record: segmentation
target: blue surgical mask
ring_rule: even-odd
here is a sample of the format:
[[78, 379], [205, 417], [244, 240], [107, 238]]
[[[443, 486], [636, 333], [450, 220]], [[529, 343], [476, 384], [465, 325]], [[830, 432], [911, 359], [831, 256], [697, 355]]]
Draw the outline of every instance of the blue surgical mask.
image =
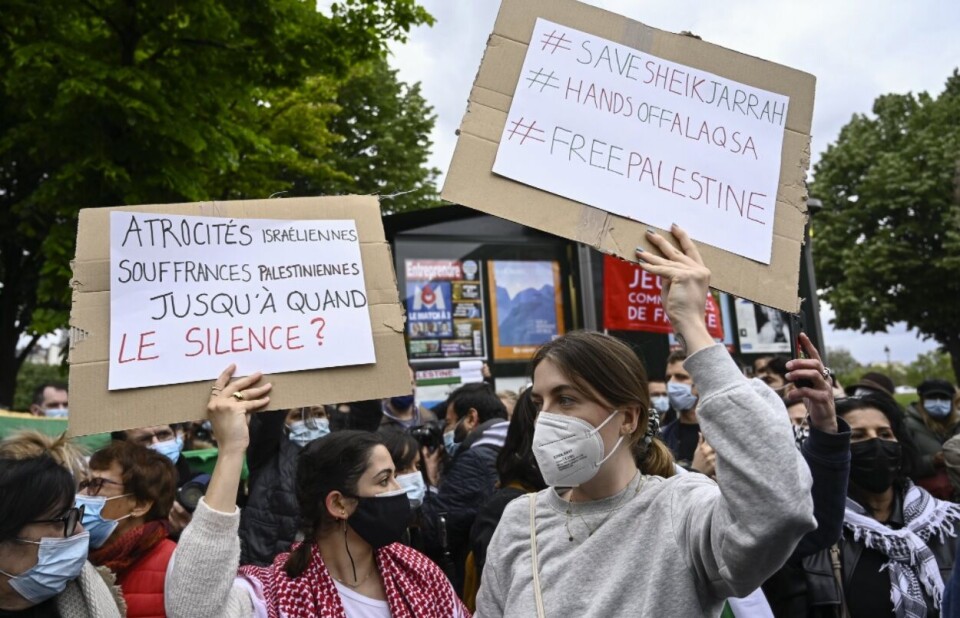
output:
[[4, 575], [10, 578], [8, 582], [11, 588], [26, 600], [35, 605], [47, 600], [61, 593], [69, 582], [79, 577], [87, 559], [89, 546], [89, 533], [85, 531], [66, 538], [42, 538], [39, 542], [23, 540], [21, 542], [39, 545], [37, 564], [22, 574], [16, 575], [0, 571]]
[[175, 464], [178, 462], [183, 446], [183, 438], [178, 435], [175, 439], [154, 443], [150, 445], [150, 448], [166, 456]]
[[675, 382], [668, 382], [667, 386], [669, 403], [676, 411], [685, 412], [695, 407], [698, 397], [692, 394], [692, 385]]
[[391, 397], [389, 401], [391, 405], [395, 410], [400, 411], [410, 408], [414, 403], [414, 394], [396, 397]]
[[330, 433], [329, 421], [326, 417], [312, 420], [313, 427], [309, 426], [305, 421], [295, 421], [288, 427], [288, 435], [290, 440], [302, 447], [315, 440], [325, 436]]
[[453, 457], [457, 451], [460, 445], [455, 440], [455, 430], [451, 430], [443, 433], [444, 447], [447, 453], [451, 457]]
[[668, 395], [662, 395], [660, 396], [655, 396], [651, 398], [651, 402], [653, 406], [656, 410], [662, 414], [667, 412], [670, 407], [670, 401]]
[[427, 489], [421, 472], [418, 471], [410, 473], [396, 476], [396, 480], [406, 492], [409, 500], [411, 508], [417, 508], [422, 505]]
[[946, 418], [950, 414], [952, 406], [950, 399], [923, 399], [923, 406], [926, 412], [932, 417], [939, 419]]
[[45, 416], [48, 418], [64, 418], [68, 417], [68, 408], [64, 407], [64, 408], [49, 409], [45, 411]]
[[132, 516], [132, 513], [115, 520], [103, 518], [101, 513], [107, 501], [127, 496], [131, 494], [108, 498], [100, 496], [92, 496], [81, 494], [76, 494], [76, 506], [85, 506], [82, 522], [83, 528], [90, 534], [90, 547], [96, 549], [103, 546], [119, 525], [119, 522]]

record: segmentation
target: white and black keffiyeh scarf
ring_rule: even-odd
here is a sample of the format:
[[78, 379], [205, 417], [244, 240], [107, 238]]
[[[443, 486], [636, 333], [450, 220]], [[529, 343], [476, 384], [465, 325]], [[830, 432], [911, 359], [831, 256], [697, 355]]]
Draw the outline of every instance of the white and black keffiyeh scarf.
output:
[[872, 518], [863, 507], [848, 498], [843, 526], [852, 532], [854, 540], [885, 555], [889, 560], [883, 567], [889, 574], [891, 585], [891, 598], [897, 618], [926, 618], [928, 602], [939, 610], [944, 587], [937, 562], [928, 545], [932, 538], [942, 543], [949, 537], [957, 537], [956, 523], [960, 520], [960, 506], [936, 499], [923, 489], [908, 482], [903, 502], [904, 527], [899, 530], [891, 529]]

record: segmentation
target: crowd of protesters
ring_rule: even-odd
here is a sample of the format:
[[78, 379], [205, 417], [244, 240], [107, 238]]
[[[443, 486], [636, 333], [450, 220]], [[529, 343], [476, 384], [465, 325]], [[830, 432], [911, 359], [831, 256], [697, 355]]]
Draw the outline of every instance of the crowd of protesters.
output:
[[[495, 392], [490, 380], [461, 386], [433, 411], [417, 405], [415, 390], [389, 399], [266, 412], [273, 387], [257, 374], [234, 379], [231, 365], [211, 387], [205, 422], [115, 431], [109, 445], [89, 455], [67, 440], [24, 431], [0, 441], [0, 617], [381, 617], [552, 616], [918, 617], [960, 615], [960, 570], [954, 573], [960, 520], [960, 395], [949, 381], [924, 380], [915, 405], [899, 407], [889, 377], [874, 373], [843, 389], [804, 334], [801, 358], [763, 357], [746, 373], [708, 333], [703, 318], [710, 273], [686, 233], [674, 228], [675, 245], [650, 232], [654, 252], [638, 252], [640, 262], [664, 281], [663, 303], [682, 347], [650, 375], [632, 348], [611, 336], [585, 331], [570, 332], [539, 348], [531, 365], [531, 385], [519, 392]], [[38, 387], [32, 413], [55, 417], [68, 414], [67, 385], [51, 383]], [[211, 476], [192, 469], [182, 451], [214, 439], [219, 453]]]

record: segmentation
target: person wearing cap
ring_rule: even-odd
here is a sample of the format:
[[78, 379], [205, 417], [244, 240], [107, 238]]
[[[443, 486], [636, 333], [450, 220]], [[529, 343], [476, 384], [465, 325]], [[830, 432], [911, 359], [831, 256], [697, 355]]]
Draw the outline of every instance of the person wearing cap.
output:
[[894, 394], [895, 387], [891, 378], [883, 374], [876, 372], [868, 372], [856, 383], [848, 386], [844, 389], [847, 396], [853, 396], [860, 397], [871, 394], [883, 393], [892, 398]]
[[943, 446], [946, 441], [960, 432], [960, 414], [954, 401], [957, 389], [949, 382], [938, 379], [928, 379], [921, 383], [917, 390], [920, 400], [909, 406], [906, 413], [906, 425], [917, 447], [919, 455], [913, 479], [935, 496], [942, 499], [950, 499], [954, 492], [947, 473]]

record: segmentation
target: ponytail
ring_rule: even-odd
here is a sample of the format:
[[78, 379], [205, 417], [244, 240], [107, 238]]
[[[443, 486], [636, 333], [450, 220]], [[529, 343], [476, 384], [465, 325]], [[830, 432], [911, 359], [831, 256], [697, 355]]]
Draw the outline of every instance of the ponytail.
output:
[[284, 570], [289, 577], [295, 579], [302, 575], [310, 563], [312, 556], [313, 541], [305, 540], [294, 551], [290, 553], [284, 566]]
[[650, 444], [646, 446], [645, 451], [639, 459], [639, 465], [640, 469], [643, 474], [660, 476], [666, 478], [673, 476], [675, 473], [674, 460], [672, 453], [663, 441], [658, 438], [652, 438]]

